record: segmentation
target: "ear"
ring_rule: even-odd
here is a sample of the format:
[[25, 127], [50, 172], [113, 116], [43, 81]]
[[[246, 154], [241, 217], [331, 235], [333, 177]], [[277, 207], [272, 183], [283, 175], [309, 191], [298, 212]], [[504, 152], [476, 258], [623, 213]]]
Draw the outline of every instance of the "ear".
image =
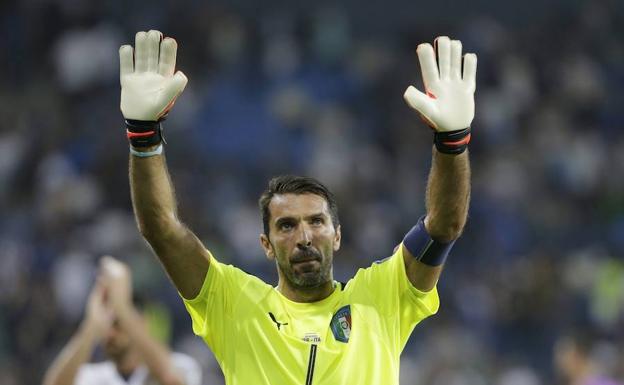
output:
[[264, 233], [260, 235], [260, 239], [261, 245], [264, 251], [267, 258], [271, 261], [275, 259], [275, 255], [273, 247], [268, 237], [267, 237]]
[[340, 249], [341, 241], [341, 227], [342, 226], [338, 225], [335, 232], [334, 243], [333, 248], [334, 252], [336, 252]]

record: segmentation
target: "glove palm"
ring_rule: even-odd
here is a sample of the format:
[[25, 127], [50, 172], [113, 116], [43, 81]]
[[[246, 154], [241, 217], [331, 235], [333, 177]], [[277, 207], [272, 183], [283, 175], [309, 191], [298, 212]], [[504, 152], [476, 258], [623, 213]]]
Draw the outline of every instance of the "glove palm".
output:
[[429, 44], [420, 44], [417, 49], [426, 94], [421, 92], [411, 85], [407, 88], [404, 97], [409, 106], [419, 112], [425, 121], [435, 130], [439, 132], [455, 131], [469, 127], [474, 117], [474, 95], [476, 79], [476, 54], [466, 54], [464, 58], [464, 68], [462, 77], [461, 70], [462, 65], [461, 44], [457, 39], [452, 41], [447, 37], [439, 37], [437, 41], [439, 59], [436, 63], [434, 48]]
[[186, 85], [188, 80], [181, 71], [174, 73], [176, 59], [177, 43], [172, 38], [166, 38], [161, 42], [162, 34], [157, 31], [149, 31], [148, 33], [142, 32], [137, 33], [135, 43], [135, 53], [133, 59], [133, 50], [131, 46], [125, 45], [120, 48], [120, 80], [122, 89], [120, 107], [124, 118], [128, 119], [146, 121], [157, 121], [167, 114]]

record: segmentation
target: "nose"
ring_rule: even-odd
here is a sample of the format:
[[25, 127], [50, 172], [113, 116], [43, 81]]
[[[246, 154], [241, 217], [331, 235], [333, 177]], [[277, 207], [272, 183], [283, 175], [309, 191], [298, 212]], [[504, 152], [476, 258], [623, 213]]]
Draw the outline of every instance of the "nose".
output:
[[301, 226], [300, 227], [297, 243], [297, 247], [302, 250], [309, 248], [311, 245], [311, 237], [309, 231], [309, 230], [305, 224]]

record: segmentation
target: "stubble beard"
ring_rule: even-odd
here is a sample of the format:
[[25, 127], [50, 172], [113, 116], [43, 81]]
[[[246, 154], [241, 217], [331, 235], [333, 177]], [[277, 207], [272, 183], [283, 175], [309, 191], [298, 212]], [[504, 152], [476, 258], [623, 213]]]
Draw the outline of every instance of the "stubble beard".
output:
[[318, 253], [320, 266], [318, 270], [310, 272], [300, 273], [296, 271], [292, 265], [290, 260], [286, 260], [280, 263], [280, 259], [277, 259], [278, 267], [282, 273], [282, 274], [289, 282], [292, 287], [304, 290], [314, 289], [323, 285], [331, 280], [332, 264], [332, 257], [331, 255], [324, 257]]

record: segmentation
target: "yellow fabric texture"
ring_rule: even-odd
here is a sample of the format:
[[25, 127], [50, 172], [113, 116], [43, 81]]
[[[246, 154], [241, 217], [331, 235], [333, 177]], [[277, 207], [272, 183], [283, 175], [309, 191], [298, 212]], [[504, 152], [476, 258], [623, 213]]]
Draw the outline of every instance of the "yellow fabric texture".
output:
[[[298, 303], [291, 301], [265, 282], [232, 266], [220, 263], [211, 255], [210, 267], [201, 291], [196, 298], [183, 301], [191, 317], [194, 333], [203, 338], [215, 355], [224, 374], [227, 385], [356, 384], [360, 385], [399, 384], [399, 369], [400, 355], [414, 327], [423, 319], [437, 312], [439, 305], [437, 290], [422, 292], [413, 287], [406, 276], [401, 246], [394, 255], [357, 272], [344, 286], [336, 282], [334, 292], [328, 297], [316, 303]], [[333, 316], [341, 309], [350, 311], [350, 325], [342, 318]], [[341, 329], [337, 338], [331, 324]], [[338, 340], [346, 335], [349, 339], [345, 342]]]

